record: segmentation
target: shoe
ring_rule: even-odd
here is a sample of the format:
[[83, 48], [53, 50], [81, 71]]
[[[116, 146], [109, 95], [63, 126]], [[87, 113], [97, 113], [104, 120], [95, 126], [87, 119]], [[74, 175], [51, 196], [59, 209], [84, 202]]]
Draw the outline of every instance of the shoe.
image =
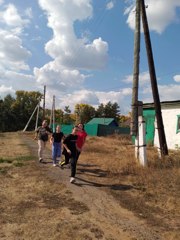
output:
[[54, 167], [56, 167], [56, 164], [53, 164]]
[[43, 160], [41, 157], [39, 160], [40, 164]]
[[60, 166], [62, 166], [66, 163], [65, 162], [64, 160], [60, 162]]
[[71, 177], [70, 179], [70, 183], [74, 183], [76, 181], [74, 177]]

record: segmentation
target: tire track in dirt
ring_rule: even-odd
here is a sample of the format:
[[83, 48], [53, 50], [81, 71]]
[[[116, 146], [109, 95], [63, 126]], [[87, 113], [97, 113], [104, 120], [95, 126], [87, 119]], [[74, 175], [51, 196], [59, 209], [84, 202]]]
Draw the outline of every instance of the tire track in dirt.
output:
[[[118, 239], [127, 240], [129, 239], [134, 240], [160, 240], [161, 238], [158, 229], [153, 228], [148, 226], [144, 221], [139, 219], [135, 217], [133, 213], [121, 207], [117, 201], [110, 195], [103, 191], [107, 186], [102, 184], [98, 184], [89, 180], [82, 179], [84, 174], [78, 175], [79, 171], [77, 170], [77, 184], [70, 184], [69, 181], [70, 169], [61, 169], [57, 167], [56, 168], [52, 167], [50, 156], [51, 156], [51, 152], [47, 149], [45, 154], [47, 164], [39, 164], [37, 157], [37, 143], [27, 136], [23, 135], [24, 142], [31, 150], [32, 154], [37, 160], [37, 164], [46, 175], [50, 178], [58, 182], [65, 184], [68, 190], [72, 192], [74, 199], [87, 205], [90, 210], [87, 214], [86, 218], [90, 220], [96, 226], [103, 231], [105, 239], [100, 234], [96, 239], [120, 240]], [[94, 231], [98, 231], [95, 228]], [[81, 220], [84, 221], [84, 219]]]

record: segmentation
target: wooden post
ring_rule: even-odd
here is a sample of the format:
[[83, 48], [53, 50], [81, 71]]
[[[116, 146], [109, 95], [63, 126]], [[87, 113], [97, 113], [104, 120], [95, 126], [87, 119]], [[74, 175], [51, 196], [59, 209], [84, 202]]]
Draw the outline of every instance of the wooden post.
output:
[[149, 68], [151, 83], [152, 88], [152, 92], [154, 100], [155, 111], [156, 115], [158, 132], [159, 138], [159, 142], [160, 146], [161, 156], [166, 155], [168, 155], [168, 151], [165, 134], [164, 129], [163, 121], [161, 111], [161, 107], [158, 90], [156, 75], [154, 63], [152, 50], [150, 37], [148, 24], [145, 7], [144, 0], [141, 0], [141, 4], [142, 22], [143, 24], [145, 41], [147, 54]]
[[136, 20], [135, 24], [134, 43], [134, 61], [133, 76], [133, 80], [132, 99], [132, 107], [131, 126], [131, 133], [129, 133], [133, 136], [135, 136], [137, 135], [138, 127], [138, 98], [139, 72], [139, 63], [140, 45], [140, 1], [138, 0], [136, 0]]
[[46, 90], [46, 86], [44, 86], [44, 90], [43, 101], [43, 120], [45, 120], [45, 100]]

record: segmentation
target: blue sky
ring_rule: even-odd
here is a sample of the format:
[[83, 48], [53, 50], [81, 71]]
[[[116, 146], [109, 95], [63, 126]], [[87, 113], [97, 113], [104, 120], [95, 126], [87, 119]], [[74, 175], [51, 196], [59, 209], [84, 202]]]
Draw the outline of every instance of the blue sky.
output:
[[[43, 93], [44, 85], [46, 85], [46, 107], [51, 108], [53, 96], [55, 94], [56, 108], [64, 109], [68, 104], [73, 112], [76, 103], [85, 103], [96, 107], [102, 103], [106, 104], [109, 101], [118, 103], [122, 114], [126, 114], [131, 111], [132, 85], [134, 40], [134, 23], [135, 13], [134, 8], [135, 0], [33, 0], [29, 1], [15, 0], [0, 0], [0, 99], [10, 93], [14, 97], [17, 90], [34, 91], [39, 91]], [[162, 101], [180, 100], [180, 4], [180, 0], [146, 0], [148, 19], [160, 99]], [[145, 102], [153, 102], [146, 54], [144, 42], [143, 30], [141, 36], [140, 67], [139, 100]]]

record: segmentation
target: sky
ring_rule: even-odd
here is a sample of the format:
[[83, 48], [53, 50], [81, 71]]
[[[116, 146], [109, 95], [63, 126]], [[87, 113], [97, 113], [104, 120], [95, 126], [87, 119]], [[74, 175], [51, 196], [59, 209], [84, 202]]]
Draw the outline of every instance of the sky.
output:
[[[56, 109], [63, 109], [68, 105], [73, 113], [75, 104], [85, 103], [97, 108], [101, 103], [105, 104], [110, 101], [118, 103], [121, 114], [127, 115], [131, 110], [134, 49], [135, 5], [135, 0], [33, 0], [29, 1], [15, 0], [0, 0], [0, 100], [8, 94], [15, 96], [17, 90], [44, 92], [44, 86], [46, 86], [46, 107], [51, 109], [54, 95]], [[160, 101], [167, 101], [180, 100], [180, 0], [146, 0], [145, 2], [155, 66]], [[153, 102], [152, 92], [145, 46], [143, 28], [141, 28], [141, 35], [138, 100], [146, 103]]]

